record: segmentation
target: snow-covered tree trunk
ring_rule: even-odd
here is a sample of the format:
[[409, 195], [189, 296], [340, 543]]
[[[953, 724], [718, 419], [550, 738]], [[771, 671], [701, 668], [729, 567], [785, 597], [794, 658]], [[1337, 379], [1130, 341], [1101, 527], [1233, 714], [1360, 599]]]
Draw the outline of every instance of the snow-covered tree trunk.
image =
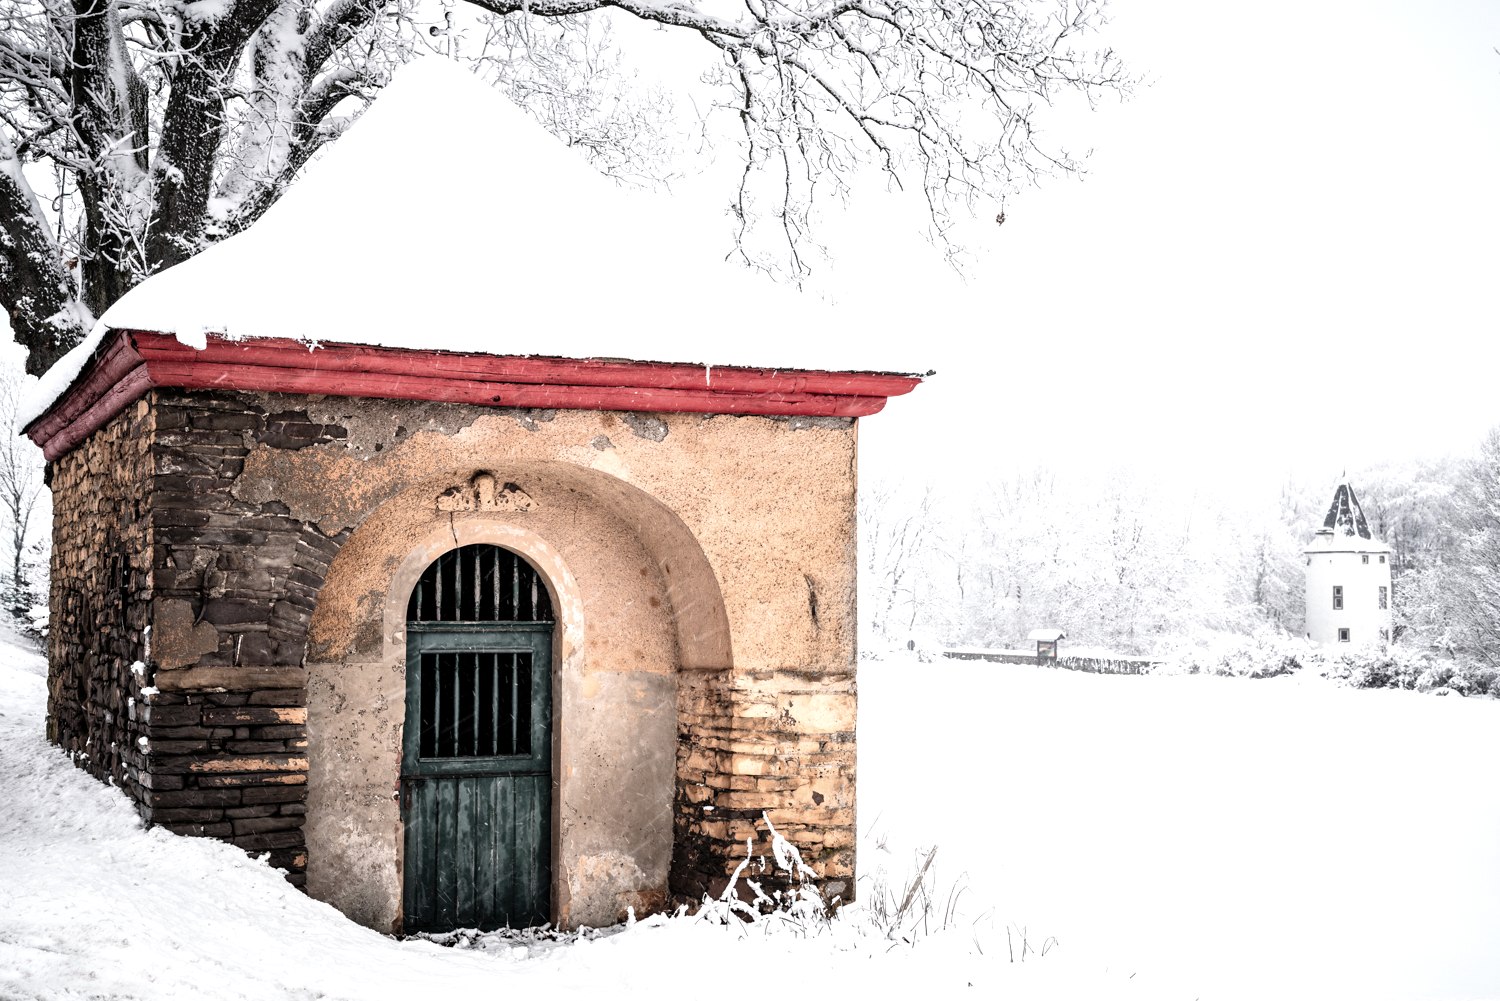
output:
[[68, 272], [44, 213], [23, 171], [21, 160], [5, 135], [0, 130], [0, 290], [17, 341], [30, 347], [30, 367], [39, 373], [52, 365], [67, 349], [83, 337], [93, 318], [80, 301], [74, 280]]
[[127, 50], [118, 5], [110, 0], [75, 0], [71, 18], [58, 25], [59, 34], [71, 34], [71, 51], [67, 62], [71, 120], [81, 162], [74, 176], [83, 200], [86, 223], [80, 240], [81, 298], [88, 310], [96, 315], [149, 273], [149, 265], [142, 237], [150, 211], [148, 110], [146, 88], [137, 75]]

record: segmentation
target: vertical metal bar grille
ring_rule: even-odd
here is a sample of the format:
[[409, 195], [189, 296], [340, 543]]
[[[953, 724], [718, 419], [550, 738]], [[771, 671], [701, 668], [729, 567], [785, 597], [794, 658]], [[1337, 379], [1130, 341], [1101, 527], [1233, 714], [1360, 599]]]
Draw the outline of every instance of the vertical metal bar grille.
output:
[[508, 669], [509, 688], [511, 693], [508, 717], [509, 732], [508, 737], [511, 746], [516, 746], [518, 739], [518, 702], [520, 682], [519, 673], [516, 669], [518, 656], [513, 653], [508, 655], [509, 660]]
[[436, 738], [438, 730], [437, 709], [437, 672], [433, 663], [436, 658], [432, 655], [424, 655], [422, 659], [419, 714], [420, 728], [419, 757], [430, 758], [437, 756]]
[[511, 568], [511, 599], [510, 608], [512, 621], [521, 619], [520, 598], [520, 567], [513, 562]]
[[489, 671], [492, 687], [492, 712], [489, 720], [494, 753], [499, 756], [507, 745], [501, 733], [501, 722], [508, 707], [509, 692], [502, 684], [501, 654], [491, 652], [488, 656], [489, 664]]
[[459, 674], [456, 654], [444, 656], [446, 670], [445, 687], [447, 693], [448, 719], [451, 725], [444, 730], [448, 741], [446, 757], [459, 755], [458, 737], [462, 716], [458, 710], [459, 696]]
[[408, 606], [408, 622], [480, 622], [485, 621], [550, 622], [554, 617], [549, 595], [536, 570], [521, 556], [498, 546], [475, 544], [444, 553], [427, 568], [413, 590]]
[[480, 731], [481, 711], [484, 704], [480, 697], [479, 685], [480, 673], [477, 654], [466, 654], [465, 657], [468, 662], [467, 690], [470, 703], [467, 714], [470, 721], [468, 753], [475, 756], [482, 754], [480, 747]]
[[531, 751], [531, 712], [532, 660], [529, 652], [487, 653], [430, 653], [421, 655], [418, 718], [420, 759], [529, 755]]

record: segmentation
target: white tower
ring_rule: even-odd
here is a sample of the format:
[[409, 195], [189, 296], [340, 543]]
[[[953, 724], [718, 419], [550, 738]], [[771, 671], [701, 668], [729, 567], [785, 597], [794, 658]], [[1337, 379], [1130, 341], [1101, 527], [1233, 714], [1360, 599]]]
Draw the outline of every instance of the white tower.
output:
[[1351, 486], [1345, 481], [1337, 487], [1331, 508], [1306, 553], [1306, 635], [1316, 643], [1364, 645], [1387, 642], [1392, 634], [1390, 547], [1372, 537], [1367, 521]]

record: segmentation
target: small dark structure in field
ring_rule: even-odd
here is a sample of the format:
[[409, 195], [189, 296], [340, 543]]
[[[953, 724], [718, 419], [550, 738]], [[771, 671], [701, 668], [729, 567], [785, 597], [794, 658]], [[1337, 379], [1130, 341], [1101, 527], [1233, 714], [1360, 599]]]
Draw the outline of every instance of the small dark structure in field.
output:
[[1061, 640], [1066, 638], [1066, 634], [1061, 630], [1053, 628], [1044, 628], [1031, 631], [1028, 635], [1028, 641], [1036, 642], [1036, 658], [1039, 663], [1058, 660], [1059, 652], [1059, 645]]

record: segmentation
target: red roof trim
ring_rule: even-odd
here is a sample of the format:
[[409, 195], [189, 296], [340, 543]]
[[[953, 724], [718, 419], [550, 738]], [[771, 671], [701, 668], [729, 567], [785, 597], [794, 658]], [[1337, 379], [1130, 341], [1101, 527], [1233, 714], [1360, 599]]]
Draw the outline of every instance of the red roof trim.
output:
[[51, 460], [63, 454], [153, 387], [284, 392], [437, 401], [508, 407], [764, 415], [861, 417], [880, 411], [888, 397], [908, 393], [921, 381], [916, 375], [760, 369], [679, 364], [503, 356], [334, 344], [315, 346], [289, 339], [228, 340], [211, 336], [205, 349], [188, 348], [171, 335], [123, 330], [113, 334], [69, 390], [25, 430]]

